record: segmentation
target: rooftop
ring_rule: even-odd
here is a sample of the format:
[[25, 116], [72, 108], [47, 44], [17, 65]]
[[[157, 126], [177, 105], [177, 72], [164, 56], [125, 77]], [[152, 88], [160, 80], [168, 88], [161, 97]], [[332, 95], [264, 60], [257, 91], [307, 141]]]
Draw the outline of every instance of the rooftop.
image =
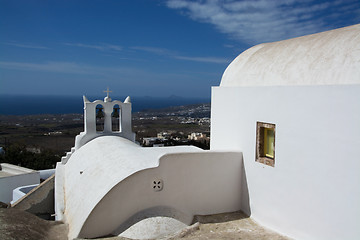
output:
[[14, 165], [6, 163], [1, 163], [0, 178], [6, 177], [23, 174], [32, 173], [37, 171], [30, 169]]
[[352, 26], [300, 37], [282, 41], [257, 45], [243, 52], [228, 66], [223, 75], [220, 86], [222, 87], [241, 86], [274, 86], [297, 85], [325, 85], [356, 84], [360, 84], [360, 24]]

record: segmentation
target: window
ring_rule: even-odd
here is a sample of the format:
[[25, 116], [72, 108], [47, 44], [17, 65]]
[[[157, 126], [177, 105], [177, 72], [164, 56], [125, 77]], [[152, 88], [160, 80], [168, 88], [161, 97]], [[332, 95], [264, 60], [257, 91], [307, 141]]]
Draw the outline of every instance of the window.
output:
[[275, 124], [265, 123], [261, 122], [257, 122], [256, 154], [256, 161], [270, 166], [274, 167], [275, 163]]

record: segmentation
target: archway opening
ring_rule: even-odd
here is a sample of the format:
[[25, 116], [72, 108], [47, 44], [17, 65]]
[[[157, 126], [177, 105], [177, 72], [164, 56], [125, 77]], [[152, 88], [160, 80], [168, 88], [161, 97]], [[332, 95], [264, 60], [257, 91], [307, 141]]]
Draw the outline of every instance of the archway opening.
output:
[[117, 103], [115, 106], [114, 104], [112, 115], [111, 113], [112, 125], [112, 131], [116, 131], [121, 132], [121, 109], [119, 105]]
[[[175, 208], [168, 206], [157, 206], [145, 209], [144, 209], [136, 213], [117, 226], [112, 233], [114, 235], [120, 235], [126, 232], [127, 237], [133, 235], [135, 236], [136, 232], [139, 228], [143, 228], [145, 226], [150, 226], [156, 227], [156, 223], [162, 224], [164, 228], [170, 228], [170, 232], [174, 231], [175, 233], [179, 228], [183, 228], [188, 226], [192, 223], [193, 219], [193, 215], [189, 215]], [[149, 230], [149, 234], [156, 234], [161, 235], [161, 232], [156, 232], [156, 230]], [[170, 226], [167, 226], [169, 222]], [[144, 238], [146, 238], [146, 233]]]
[[104, 131], [104, 120], [105, 116], [104, 112], [104, 108], [101, 104], [97, 104], [99, 105], [96, 105], [96, 130], [97, 132], [101, 132]]
[[188, 225], [172, 217], [156, 216], [157, 217], [152, 217], [141, 220], [130, 227], [120, 234], [118, 236], [127, 238], [132, 239], [156, 239], [165, 237], [185, 229]]

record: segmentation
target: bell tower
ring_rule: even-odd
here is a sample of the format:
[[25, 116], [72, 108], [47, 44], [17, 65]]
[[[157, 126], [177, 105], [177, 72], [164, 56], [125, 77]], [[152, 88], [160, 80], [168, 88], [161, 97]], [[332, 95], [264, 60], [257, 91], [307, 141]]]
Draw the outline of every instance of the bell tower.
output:
[[[135, 133], [132, 132], [132, 110], [131, 101], [129, 96], [122, 102], [118, 100], [112, 100], [109, 95], [110, 91], [108, 87], [106, 91], [107, 94], [104, 100], [96, 100], [92, 102], [88, 100], [87, 96], [83, 96], [84, 106], [84, 131], [77, 135], [75, 141], [75, 147], [63, 158], [62, 162], [66, 163], [69, 158], [73, 152], [79, 149], [88, 142], [98, 137], [105, 136], [116, 136], [125, 138], [131, 141], [135, 142]], [[96, 113], [97, 115], [96, 107], [101, 104], [102, 108], [104, 121], [104, 127], [102, 131], [97, 131], [96, 126]], [[116, 120], [118, 125], [118, 130], [113, 131], [112, 127], [113, 123], [113, 119]], [[118, 116], [117, 118], [113, 118], [112, 115], [116, 111]]]
[[[110, 90], [103, 91], [107, 93], [107, 95], [104, 99], [104, 101], [100, 100], [96, 100], [91, 102], [83, 95], [84, 107], [84, 132], [80, 133], [76, 138], [75, 146], [75, 150], [79, 149], [83, 145], [93, 139], [97, 137], [108, 135], [113, 135], [126, 138], [134, 142], [135, 140], [135, 133], [132, 132], [132, 125], [131, 112], [132, 110], [130, 97], [127, 97], [124, 102], [117, 100], [112, 101], [109, 95]], [[100, 104], [102, 108], [104, 120], [104, 126], [103, 131], [96, 131], [96, 106]], [[114, 106], [117, 110], [119, 115], [118, 119], [119, 129], [118, 131], [112, 131], [112, 114], [114, 111]]]

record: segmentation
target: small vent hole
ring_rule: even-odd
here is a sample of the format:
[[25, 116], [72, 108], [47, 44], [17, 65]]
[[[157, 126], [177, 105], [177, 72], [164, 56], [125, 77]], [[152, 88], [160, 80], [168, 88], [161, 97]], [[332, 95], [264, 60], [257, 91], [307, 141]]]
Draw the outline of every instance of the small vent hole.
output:
[[152, 183], [152, 187], [154, 191], [161, 191], [163, 188], [163, 181], [160, 179], [155, 179], [157, 180], [153, 180]]

